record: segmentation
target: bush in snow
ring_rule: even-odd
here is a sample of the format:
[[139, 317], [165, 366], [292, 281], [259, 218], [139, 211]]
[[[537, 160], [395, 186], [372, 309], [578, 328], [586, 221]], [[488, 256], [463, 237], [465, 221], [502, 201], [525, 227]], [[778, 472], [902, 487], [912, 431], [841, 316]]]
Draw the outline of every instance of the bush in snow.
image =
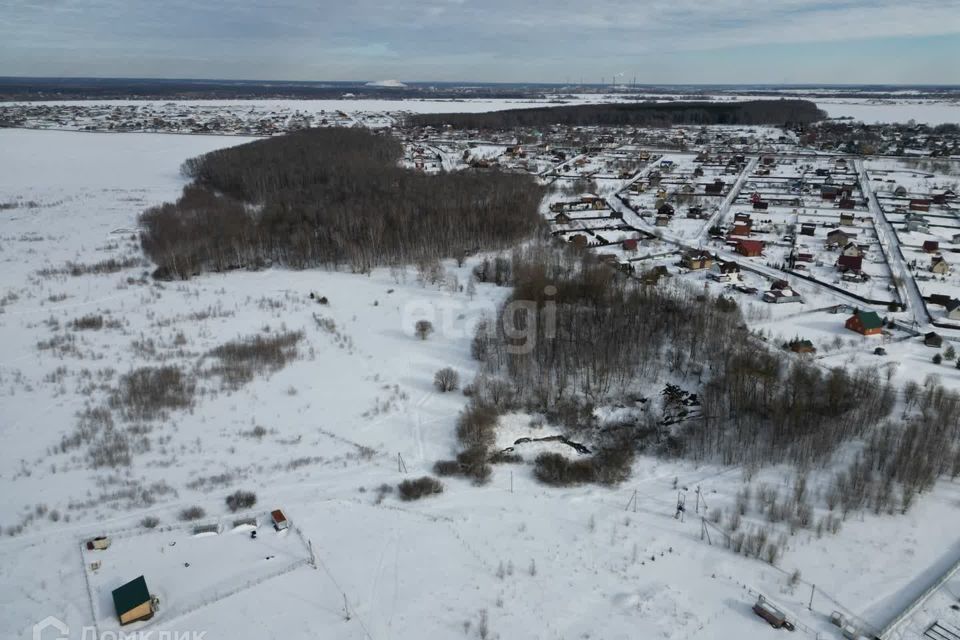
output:
[[427, 337], [432, 333], [434, 329], [432, 323], [427, 320], [418, 320], [415, 325], [415, 330], [416, 336], [422, 340], [426, 340]]
[[557, 453], [542, 453], [535, 460], [535, 476], [542, 482], [556, 486], [565, 486], [592, 482], [596, 479], [596, 475], [589, 459], [573, 461]]
[[441, 493], [443, 490], [443, 485], [437, 479], [427, 476], [412, 480], [405, 480], [398, 484], [398, 491], [402, 500], [409, 501], [416, 500], [426, 496]]
[[76, 330], [99, 330], [103, 328], [104, 324], [103, 315], [91, 314], [76, 319], [71, 322], [71, 327]]
[[247, 491], [239, 490], [226, 497], [226, 503], [231, 512], [236, 512], [242, 509], [252, 508], [256, 503], [257, 499], [255, 493]]
[[498, 415], [497, 410], [491, 406], [478, 402], [472, 402], [459, 416], [457, 424], [457, 436], [462, 445], [468, 448], [477, 445], [488, 447], [493, 444], [495, 437], [495, 431]]
[[160, 521], [157, 517], [153, 516], [147, 516], [140, 521], [141, 526], [147, 529], [152, 529], [158, 526]]
[[433, 472], [439, 476], [448, 476], [459, 475], [462, 471], [460, 463], [455, 460], [438, 460], [433, 467]]
[[434, 378], [434, 386], [441, 392], [448, 392], [457, 389], [459, 385], [459, 375], [456, 370], [450, 367], [446, 367], [437, 371]]
[[202, 518], [206, 515], [204, 508], [197, 506], [193, 506], [182, 510], [179, 515], [179, 519], [182, 521], [193, 521]]

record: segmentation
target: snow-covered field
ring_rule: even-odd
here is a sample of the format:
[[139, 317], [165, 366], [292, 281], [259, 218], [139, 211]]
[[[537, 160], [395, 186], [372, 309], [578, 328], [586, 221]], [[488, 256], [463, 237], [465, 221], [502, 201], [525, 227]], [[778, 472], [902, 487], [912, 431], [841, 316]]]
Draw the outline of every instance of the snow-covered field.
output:
[[867, 124], [905, 122], [913, 120], [919, 123], [933, 126], [948, 123], [960, 123], [960, 103], [952, 101], [912, 100], [866, 100], [855, 98], [824, 98], [816, 100], [817, 106], [827, 112], [828, 116], [832, 118], [846, 117], [861, 121]]
[[[618, 488], [547, 489], [533, 479], [529, 462], [542, 448], [519, 449], [525, 463], [496, 466], [491, 484], [480, 488], [453, 478], [439, 496], [408, 504], [377, 488], [428, 473], [434, 461], [452, 455], [455, 417], [467, 400], [460, 393], [439, 394], [431, 384], [435, 370], [450, 365], [468, 382], [475, 366], [469, 355], [470, 324], [493, 309], [506, 290], [482, 284], [473, 299], [462, 289], [473, 263], [447, 263], [443, 282], [419, 283], [416, 270], [375, 270], [371, 275], [278, 269], [205, 276], [183, 283], [154, 283], [135, 240], [136, 217], [144, 208], [176, 197], [184, 181], [177, 168], [186, 157], [244, 141], [240, 138], [4, 130], [0, 132], [0, 202], [19, 204], [0, 213], [0, 526], [0, 618], [4, 637], [32, 638], [34, 624], [51, 614], [67, 622], [73, 639], [88, 625], [115, 632], [109, 590], [141, 574], [161, 601], [157, 616], [124, 631], [206, 631], [206, 638], [559, 638], [775, 638], [786, 632], [773, 630], [749, 610], [759, 591], [796, 613], [801, 635], [839, 637], [826, 616], [840, 607], [876, 626], [911, 594], [920, 575], [955, 555], [957, 485], [943, 483], [923, 497], [907, 516], [856, 516], [836, 534], [784, 533], [787, 548], [777, 567], [732, 553], [713, 530], [709, 545], [694, 505], [698, 486], [710, 510], [730, 509], [747, 475], [741, 470], [639, 457], [630, 480]], [[120, 376], [141, 366], [176, 365], [188, 372], [202, 371], [205, 353], [231, 339], [280, 331], [303, 331], [296, 359], [235, 389], [200, 374], [194, 406], [161, 419], [126, 422], [112, 411], [116, 425], [138, 437], [130, 466], [92, 468], [84, 448], [60, 448], [86, 408], [106, 407]], [[256, 491], [258, 515], [282, 507], [308, 545], [293, 530], [280, 536], [262, 524], [257, 540], [233, 529], [223, 498], [236, 489]], [[177, 515], [191, 505], [207, 511], [199, 522], [226, 525], [219, 536], [194, 537]], [[555, 432], [515, 414], [506, 418], [501, 438]], [[754, 472], [751, 481], [789, 490], [793, 472], [776, 468]], [[117, 269], [71, 276], [67, 263], [90, 266], [112, 258], [121, 262]], [[81, 552], [81, 541], [103, 533], [115, 539], [106, 552]], [[414, 336], [413, 323], [429, 318], [438, 330], [424, 342]], [[82, 330], [70, 323], [91, 314], [104, 316], [103, 328]], [[688, 495], [685, 521], [674, 518], [678, 492]], [[829, 474], [813, 474], [811, 490], [818, 496]], [[139, 525], [148, 515], [160, 521], [153, 531]], [[310, 299], [311, 292], [329, 299], [327, 306]], [[818, 585], [810, 611], [810, 582]]]

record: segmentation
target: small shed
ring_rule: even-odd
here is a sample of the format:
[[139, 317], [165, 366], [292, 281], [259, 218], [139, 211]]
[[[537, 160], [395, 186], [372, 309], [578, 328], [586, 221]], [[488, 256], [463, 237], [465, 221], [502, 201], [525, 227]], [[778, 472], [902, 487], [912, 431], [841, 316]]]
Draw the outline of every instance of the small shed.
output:
[[925, 346], [940, 349], [943, 343], [943, 339], [940, 335], [935, 332], [930, 332], [924, 335], [924, 342]]
[[112, 596], [118, 618], [122, 626], [136, 621], [150, 619], [155, 613], [155, 602], [151, 597], [145, 581], [145, 577], [141, 575], [137, 578], [112, 591]]
[[788, 622], [786, 615], [783, 611], [768, 601], [761, 595], [753, 606], [753, 612], [765, 620], [773, 627], [777, 629], [783, 628], [792, 629], [793, 625]]
[[932, 240], [928, 240], [923, 242], [922, 251], [926, 253], [937, 253], [939, 250], [939, 242]]
[[88, 550], [105, 550], [110, 547], [111, 542], [110, 538], [106, 536], [99, 536], [92, 539], [87, 542], [86, 546]]
[[930, 271], [939, 275], [945, 275], [949, 273], [950, 269], [949, 264], [943, 257], [938, 255], [933, 257], [931, 261]]
[[289, 523], [286, 517], [280, 509], [278, 509], [271, 512], [271, 517], [275, 530], [280, 531], [289, 528]]

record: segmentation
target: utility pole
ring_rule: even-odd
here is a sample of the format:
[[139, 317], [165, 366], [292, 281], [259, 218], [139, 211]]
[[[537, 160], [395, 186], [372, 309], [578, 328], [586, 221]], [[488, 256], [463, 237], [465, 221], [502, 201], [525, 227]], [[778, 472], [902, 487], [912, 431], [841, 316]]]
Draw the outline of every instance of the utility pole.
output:
[[705, 513], [708, 508], [706, 501], [702, 496], [701, 486], [700, 488], [699, 484], [696, 489], [697, 502], [696, 503], [696, 513], [699, 514], [699, 507], [702, 500], [705, 511]]
[[812, 610], [812, 605], [815, 589], [815, 584], [811, 584], [811, 590], [810, 599], [808, 605], [808, 610]]

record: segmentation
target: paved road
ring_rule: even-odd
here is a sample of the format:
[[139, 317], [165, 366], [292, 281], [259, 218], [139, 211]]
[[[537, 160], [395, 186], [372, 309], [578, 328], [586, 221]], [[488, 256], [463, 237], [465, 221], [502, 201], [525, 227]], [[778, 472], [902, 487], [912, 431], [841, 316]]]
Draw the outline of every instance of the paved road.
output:
[[914, 278], [907, 267], [899, 246], [899, 241], [892, 225], [886, 217], [873, 190], [862, 160], [858, 159], [854, 161], [858, 174], [862, 191], [866, 198], [882, 248], [892, 274], [902, 281], [897, 287], [902, 301], [906, 303], [914, 324], [918, 330], [927, 330], [929, 322], [923, 297]]

